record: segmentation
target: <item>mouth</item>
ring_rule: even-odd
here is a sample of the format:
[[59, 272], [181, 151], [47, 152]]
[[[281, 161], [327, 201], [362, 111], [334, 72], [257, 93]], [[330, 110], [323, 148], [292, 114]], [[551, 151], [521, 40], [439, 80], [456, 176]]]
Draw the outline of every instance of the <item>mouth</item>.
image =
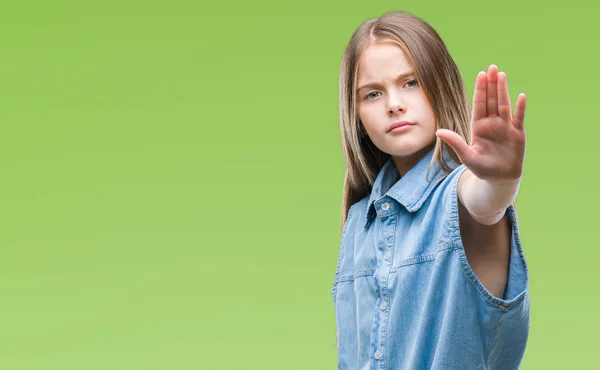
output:
[[391, 132], [395, 130], [401, 130], [399, 129], [407, 126], [411, 126], [415, 124], [405, 121], [399, 121], [401, 122], [396, 122], [391, 125], [389, 127], [387, 132]]

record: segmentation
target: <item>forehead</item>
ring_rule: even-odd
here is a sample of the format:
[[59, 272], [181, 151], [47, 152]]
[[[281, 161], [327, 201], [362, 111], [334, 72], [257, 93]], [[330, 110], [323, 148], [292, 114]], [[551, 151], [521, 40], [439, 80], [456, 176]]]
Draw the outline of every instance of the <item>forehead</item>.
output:
[[358, 65], [357, 78], [359, 82], [368, 82], [372, 80], [378, 80], [388, 78], [393, 78], [397, 75], [412, 69], [412, 65], [409, 60], [406, 54], [399, 46], [388, 43], [383, 44], [377, 44], [369, 45], [363, 52], [359, 59]]

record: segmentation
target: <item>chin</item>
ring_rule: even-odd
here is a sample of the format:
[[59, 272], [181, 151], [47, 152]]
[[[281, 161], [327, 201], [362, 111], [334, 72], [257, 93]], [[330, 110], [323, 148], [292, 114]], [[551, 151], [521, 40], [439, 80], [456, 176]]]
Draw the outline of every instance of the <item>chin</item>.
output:
[[397, 146], [392, 148], [388, 148], [388, 150], [383, 151], [395, 157], [408, 157], [421, 152], [425, 152], [432, 148], [435, 144], [435, 140], [433, 143], [418, 143], [402, 145]]

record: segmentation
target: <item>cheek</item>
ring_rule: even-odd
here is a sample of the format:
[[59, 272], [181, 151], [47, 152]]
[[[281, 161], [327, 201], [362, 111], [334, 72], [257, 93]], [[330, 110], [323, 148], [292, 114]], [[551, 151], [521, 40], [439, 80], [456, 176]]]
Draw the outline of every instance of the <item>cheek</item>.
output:
[[423, 124], [427, 124], [427, 126], [436, 126], [435, 117], [435, 115], [433, 109], [425, 100], [426, 99], [422, 99], [419, 103], [421, 115], [422, 117], [422, 122]]
[[363, 106], [359, 107], [358, 113], [361, 120], [364, 126], [368, 129], [372, 127], [376, 126], [378, 118], [377, 111], [373, 105], [368, 105], [370, 106]]

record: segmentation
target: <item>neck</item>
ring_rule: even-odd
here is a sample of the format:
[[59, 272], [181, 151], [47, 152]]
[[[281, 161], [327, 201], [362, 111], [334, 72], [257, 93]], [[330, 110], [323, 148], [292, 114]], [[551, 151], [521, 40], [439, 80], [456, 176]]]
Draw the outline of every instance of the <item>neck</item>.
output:
[[431, 149], [435, 146], [435, 140], [434, 142], [415, 152], [407, 156], [391, 156], [396, 166], [401, 177], [405, 175], [416, 163], [418, 163], [421, 158]]

